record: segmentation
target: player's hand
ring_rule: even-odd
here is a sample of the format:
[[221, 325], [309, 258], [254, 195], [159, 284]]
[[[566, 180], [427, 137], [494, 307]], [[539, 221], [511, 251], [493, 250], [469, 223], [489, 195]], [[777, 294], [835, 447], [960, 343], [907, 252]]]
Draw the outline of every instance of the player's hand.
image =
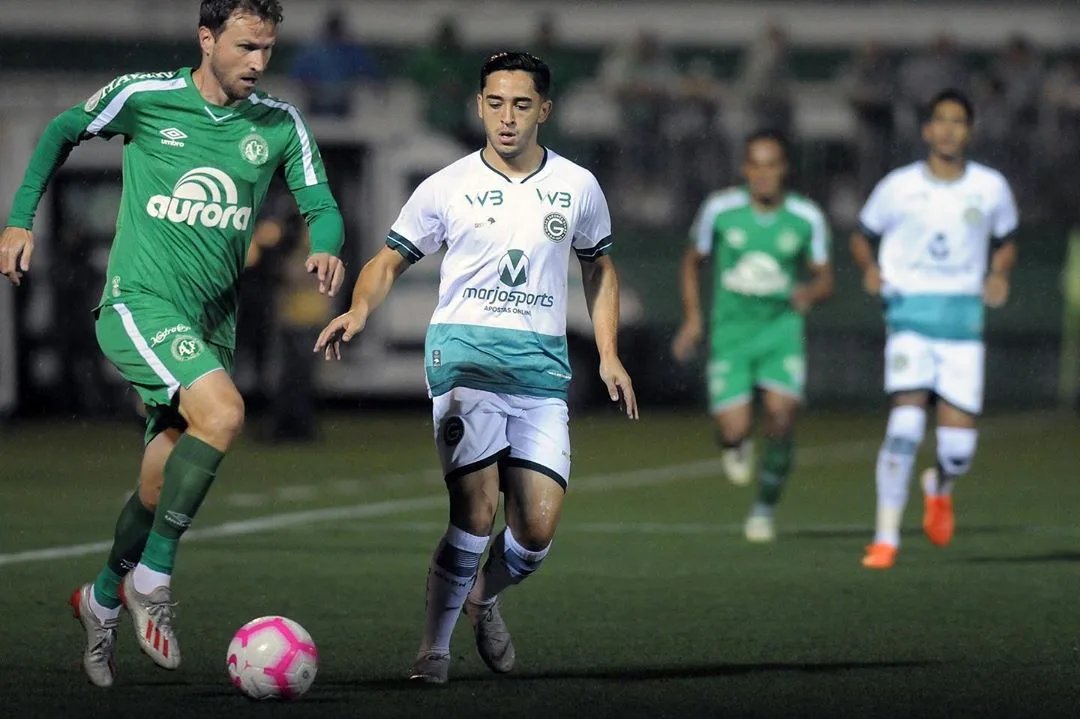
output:
[[341, 360], [340, 343], [348, 343], [352, 337], [362, 330], [366, 324], [366, 314], [351, 310], [333, 319], [322, 331], [318, 337], [313, 351], [318, 352], [322, 351], [326, 360], [335, 359]]
[[875, 297], [881, 295], [882, 281], [880, 268], [876, 265], [872, 265], [864, 272], [863, 281], [863, 286], [866, 292]]
[[700, 341], [703, 334], [702, 322], [686, 321], [679, 329], [672, 343], [672, 352], [677, 361], [684, 362], [690, 357]]
[[1009, 294], [1010, 286], [1008, 277], [998, 274], [990, 274], [985, 281], [983, 295], [985, 304], [991, 308], [1000, 308], [1007, 302]]
[[305, 264], [307, 272], [317, 274], [319, 293], [335, 296], [343, 283], [345, 276], [345, 265], [339, 258], [328, 253], [316, 253], [309, 256]]
[[0, 237], [0, 273], [6, 276], [14, 285], [19, 286], [24, 272], [29, 271], [34, 245], [32, 233], [24, 228], [14, 227], [6, 227]]
[[811, 309], [812, 305], [811, 293], [808, 287], [804, 285], [798, 285], [792, 290], [791, 301], [792, 308], [800, 314], [805, 314]]
[[614, 357], [607, 360], [601, 360], [600, 367], [600, 375], [607, 388], [610, 399], [614, 402], [620, 402], [622, 408], [630, 419], [638, 419], [638, 410], [636, 398], [629, 375], [618, 358]]

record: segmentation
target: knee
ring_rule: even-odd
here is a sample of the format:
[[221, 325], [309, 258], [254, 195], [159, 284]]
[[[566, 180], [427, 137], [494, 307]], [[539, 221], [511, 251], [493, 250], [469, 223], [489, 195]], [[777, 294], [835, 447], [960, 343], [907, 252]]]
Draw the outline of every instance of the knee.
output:
[[226, 445], [232, 442], [241, 432], [245, 419], [245, 409], [243, 400], [238, 392], [218, 398], [206, 412], [189, 422], [190, 428], [212, 440], [211, 444], [223, 443]]
[[155, 482], [143, 480], [139, 483], [138, 492], [139, 500], [144, 508], [151, 512], [155, 512], [160, 496], [162, 484], [159, 482]]
[[498, 502], [493, 502], [487, 496], [471, 497], [466, 501], [451, 503], [451, 523], [473, 535], [489, 537], [492, 531]]
[[512, 530], [507, 529], [514, 543], [522, 549], [529, 552], [536, 552], [545, 551], [550, 545], [555, 534], [556, 526], [554, 522], [532, 520]]
[[891, 452], [907, 454], [914, 454], [924, 437], [926, 424], [926, 412], [924, 408], [912, 405], [901, 405], [893, 408], [890, 414], [886, 434], [886, 441]]
[[785, 409], [771, 412], [766, 415], [764, 428], [766, 436], [775, 437], [785, 437], [790, 435], [794, 429], [795, 417], [795, 411]]
[[967, 473], [971, 466], [977, 444], [977, 430], [970, 428], [948, 427], [939, 427], [936, 432], [938, 461], [941, 469], [947, 476], [958, 477]]

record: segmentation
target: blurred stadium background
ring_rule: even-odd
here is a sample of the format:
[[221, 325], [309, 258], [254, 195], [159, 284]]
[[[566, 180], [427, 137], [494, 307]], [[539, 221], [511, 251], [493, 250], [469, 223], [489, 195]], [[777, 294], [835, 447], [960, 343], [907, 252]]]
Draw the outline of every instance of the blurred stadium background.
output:
[[[339, 308], [312, 302], [307, 277], [294, 276], [295, 225], [253, 255], [245, 278], [237, 374], [252, 420], [200, 519], [178, 577], [186, 669], [165, 679], [138, 657], [128, 632], [121, 638], [121, 687], [105, 697], [80, 682], [74, 627], [60, 615], [70, 587], [96, 572], [113, 517], [133, 480], [139, 437], [134, 397], [99, 355], [89, 311], [99, 297], [120, 189], [120, 142], [90, 142], [74, 152], [40, 207], [34, 270], [19, 290], [0, 284], [0, 580], [13, 590], [0, 593], [0, 716], [266, 716], [231, 694], [219, 658], [233, 629], [259, 613], [282, 612], [303, 622], [323, 649], [324, 666], [311, 697], [289, 715], [452, 716], [630, 716], [1074, 717], [1080, 704], [1077, 676], [1075, 404], [1080, 358], [1080, 7], [1075, 2], [694, 1], [284, 0], [286, 19], [263, 89], [302, 106], [317, 137], [348, 224], [349, 286], [419, 179], [476, 147], [480, 137], [471, 106], [479, 63], [492, 50], [521, 47], [547, 59], [555, 74], [555, 116], [541, 140], [597, 173], [611, 203], [624, 296], [623, 355], [638, 387], [644, 420], [631, 427], [602, 408], [583, 299], [573, 303], [575, 485], [553, 562], [505, 607], [524, 664], [518, 680], [489, 681], [459, 627], [450, 693], [403, 696], [397, 686], [415, 645], [430, 547], [446, 519], [422, 376], [422, 336], [435, 299], [436, 261], [410, 268], [341, 364], [325, 364], [306, 353], [323, 318]], [[905, 552], [895, 572], [870, 576], [857, 564], [873, 518], [873, 460], [884, 426], [881, 318], [847, 255], [847, 236], [869, 188], [887, 169], [922, 156], [914, 108], [945, 85], [969, 91], [978, 112], [974, 157], [1004, 170], [1021, 204], [1021, 258], [1008, 307], [988, 314], [987, 428], [972, 476], [960, 489], [958, 539], [948, 550], [932, 550], [918, 536], [918, 497], [912, 500]], [[679, 319], [676, 273], [691, 215], [707, 191], [734, 182], [741, 137], [760, 123], [784, 127], [795, 141], [793, 186], [823, 205], [833, 226], [838, 293], [809, 319], [809, 415], [800, 427], [800, 454], [774, 547], [748, 547], [739, 532], [751, 496], [722, 482], [704, 406], [702, 365], [676, 366], [668, 349]], [[8, 209], [32, 149], [47, 121], [120, 74], [196, 64], [196, 0], [0, 0], [0, 213]]]
[[[354, 272], [375, 249], [416, 181], [477, 145], [479, 134], [471, 106], [477, 65], [488, 51], [522, 46], [546, 58], [554, 69], [556, 113], [543, 141], [597, 173], [612, 205], [625, 292], [625, 342], [647, 405], [699, 404], [700, 367], [675, 367], [665, 350], [680, 317], [674, 274], [691, 216], [706, 191], [733, 182], [741, 137], [758, 123], [784, 127], [796, 141], [794, 186], [825, 206], [833, 227], [840, 290], [810, 321], [809, 397], [814, 406], [879, 402], [881, 326], [876, 305], [862, 295], [845, 247], [854, 216], [872, 184], [889, 168], [922, 155], [915, 115], [917, 105], [944, 85], [957, 85], [973, 95], [980, 115], [974, 156], [1004, 170], [1020, 200], [1022, 257], [1010, 306], [989, 316], [988, 406], [1069, 402], [1075, 394], [1078, 364], [1068, 315], [1076, 303], [1079, 255], [1067, 252], [1080, 200], [1080, 40], [1075, 34], [1080, 8], [1062, 2], [529, 2], [286, 2], [286, 20], [264, 89], [306, 107], [349, 224], [347, 255]], [[122, 384], [100, 359], [85, 310], [98, 298], [119, 190], [119, 140], [79, 147], [41, 206], [35, 273], [23, 292], [0, 288], [0, 414], [58, 412], [83, 416], [127, 411]], [[60, 0], [4, 0], [0, 37], [0, 206], [7, 209], [35, 141], [50, 116], [83, 99], [118, 73], [172, 68], [196, 62], [194, 0], [96, 0], [92, 10]], [[435, 262], [414, 267], [343, 366], [318, 366], [315, 384], [320, 398], [423, 397], [420, 344], [433, 296]], [[255, 408], [274, 394], [289, 354], [289, 304], [303, 302], [282, 266], [285, 252], [268, 252], [248, 273], [237, 379]], [[579, 361], [591, 352], [584, 307], [576, 301], [571, 326]], [[590, 362], [576, 361], [579, 397], [595, 396]]]

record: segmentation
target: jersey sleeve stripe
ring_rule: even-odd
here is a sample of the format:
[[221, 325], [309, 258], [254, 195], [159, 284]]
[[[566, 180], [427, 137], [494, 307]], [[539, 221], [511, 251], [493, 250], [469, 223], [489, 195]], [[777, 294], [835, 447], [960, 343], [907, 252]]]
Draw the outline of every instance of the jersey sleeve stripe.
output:
[[387, 246], [399, 252], [406, 259], [413, 263], [423, 259], [424, 254], [418, 250], [414, 244], [397, 232], [392, 231], [388, 234], [386, 242]]
[[799, 199], [791, 198], [788, 202], [788, 207], [793, 213], [807, 221], [812, 228], [811, 247], [811, 256], [814, 263], [821, 264], [828, 262], [829, 258], [828, 235], [828, 229], [824, 215], [816, 205]]
[[866, 237], [870, 241], [875, 243], [880, 241], [882, 238], [882, 234], [868, 227], [864, 222], [860, 221], [858, 224], [858, 231]]
[[95, 135], [100, 132], [119, 115], [127, 101], [134, 93], [148, 91], [162, 91], [180, 89], [186, 86], [186, 81], [183, 77], [170, 80], [149, 80], [132, 83], [123, 89], [110, 101], [87, 127], [87, 132]]
[[297, 109], [290, 104], [252, 95], [253, 102], [260, 103], [287, 112], [293, 120], [302, 151], [302, 162], [306, 186], [318, 185], [318, 180], [314, 166], [312, 146], [310, 137]]
[[592, 247], [583, 249], [576, 250], [576, 253], [579, 258], [586, 261], [593, 261], [604, 255], [609, 254], [613, 245], [613, 241], [611, 237], [607, 237]]
[[154, 372], [167, 386], [169, 396], [173, 397], [180, 387], [180, 382], [167, 368], [149, 346], [137, 327], [130, 311], [123, 302], [111, 305], [119, 315], [126, 332], [142, 358]]

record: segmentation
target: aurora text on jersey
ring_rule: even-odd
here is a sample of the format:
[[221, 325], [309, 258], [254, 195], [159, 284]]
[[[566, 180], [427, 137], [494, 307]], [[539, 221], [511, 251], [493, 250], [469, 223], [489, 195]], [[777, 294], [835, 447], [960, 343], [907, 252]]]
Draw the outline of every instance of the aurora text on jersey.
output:
[[191, 68], [172, 72], [124, 75], [114, 80], [83, 103], [59, 115], [51, 122], [35, 150], [7, 224], [29, 229], [46, 184], [76, 144], [93, 137], [124, 136], [124, 188], [101, 306], [121, 303], [131, 295], [150, 295], [171, 303], [209, 342], [226, 347], [234, 346], [238, 280], [244, 264], [255, 217], [274, 173], [280, 166], [310, 229], [312, 251], [338, 255], [343, 239], [343, 222], [328, 185], [318, 147], [298, 111], [291, 105], [258, 92], [236, 106], [223, 107], [207, 103], [192, 82]]
[[431, 320], [426, 341], [426, 377], [433, 397], [458, 386], [511, 394], [566, 399], [571, 373], [566, 344], [567, 282], [571, 250], [584, 261], [595, 260], [611, 251], [611, 224], [606, 200], [592, 173], [548, 150], [539, 170], [517, 183], [490, 168], [476, 152], [424, 180], [407, 202], [387, 238], [387, 244], [412, 263], [447, 246], [442, 263], [438, 305]]

